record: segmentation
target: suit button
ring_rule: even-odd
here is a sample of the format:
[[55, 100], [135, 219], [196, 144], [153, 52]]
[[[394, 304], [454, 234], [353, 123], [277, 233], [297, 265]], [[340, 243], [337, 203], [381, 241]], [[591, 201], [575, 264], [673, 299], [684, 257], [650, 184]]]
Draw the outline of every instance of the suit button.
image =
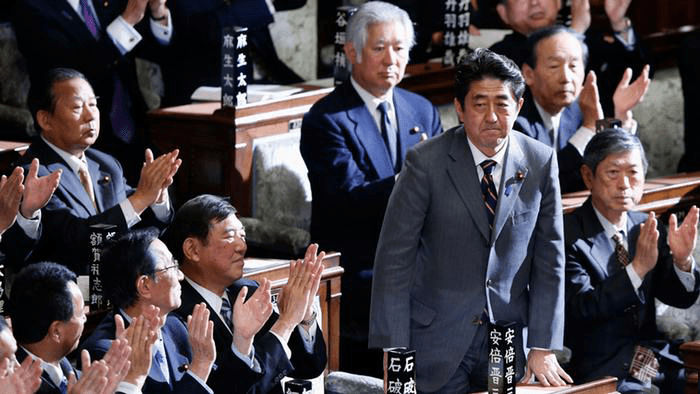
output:
[[480, 325], [484, 323], [483, 322], [481, 319], [481, 315], [474, 315], [473, 318], [472, 324], [476, 325]]
[[486, 282], [486, 286], [491, 287], [493, 283], [494, 282], [490, 279], [487, 279]]

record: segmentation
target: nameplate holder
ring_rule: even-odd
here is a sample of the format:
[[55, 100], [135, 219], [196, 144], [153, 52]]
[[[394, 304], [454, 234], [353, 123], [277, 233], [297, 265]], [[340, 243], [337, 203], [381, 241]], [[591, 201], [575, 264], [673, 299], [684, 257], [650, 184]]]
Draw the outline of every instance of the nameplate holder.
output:
[[336, 17], [335, 21], [336, 31], [334, 38], [334, 69], [333, 73], [335, 86], [339, 85], [349, 78], [350, 73], [350, 69], [347, 58], [344, 51], [344, 47], [346, 43], [346, 27], [349, 20], [353, 14], [357, 11], [357, 7], [347, 6], [341, 6], [336, 8]]
[[236, 26], [229, 26], [222, 29], [221, 65], [221, 105], [222, 109], [239, 107], [248, 103], [247, 94], [247, 88], [251, 75], [250, 60], [248, 56], [248, 29]]
[[308, 394], [312, 392], [312, 382], [300, 379], [293, 379], [285, 383], [285, 389], [284, 394]]
[[116, 236], [117, 226], [109, 224], [96, 224], [90, 226], [89, 245], [88, 286], [89, 302], [89, 309], [91, 312], [111, 309], [111, 302], [104, 293], [103, 285], [102, 256], [105, 246], [108, 241]]
[[488, 327], [489, 354], [488, 373], [488, 394], [508, 394], [515, 393], [516, 381], [516, 356], [515, 345], [516, 325], [512, 322], [498, 321], [494, 323], [489, 322]]
[[402, 347], [390, 349], [384, 352], [384, 368], [385, 374], [384, 379], [385, 393], [390, 394], [416, 394], [416, 376], [415, 363], [416, 351]]
[[443, 58], [443, 65], [447, 67], [456, 65], [460, 57], [465, 56], [469, 51], [469, 39], [470, 11], [471, 3], [468, 1], [443, 0], [444, 20], [443, 18], [445, 52]]

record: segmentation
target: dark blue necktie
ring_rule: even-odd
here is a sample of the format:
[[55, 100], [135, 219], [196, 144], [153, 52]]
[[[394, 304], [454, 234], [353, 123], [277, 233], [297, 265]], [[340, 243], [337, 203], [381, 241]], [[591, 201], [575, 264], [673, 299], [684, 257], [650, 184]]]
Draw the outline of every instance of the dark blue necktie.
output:
[[494, 160], [485, 160], [479, 164], [483, 170], [484, 174], [481, 180], [481, 186], [485, 209], [490, 227], [492, 228], [497, 202], [497, 194], [492, 175], [492, 172], [495, 167], [496, 163]]
[[379, 110], [381, 117], [381, 130], [383, 138], [392, 162], [392, 164], [396, 169], [397, 165], [397, 136], [395, 131], [391, 123], [388, 112], [388, 102], [384, 101], [378, 105], [377, 109]]
[[228, 301], [228, 297], [224, 296], [223, 298], [222, 296], [222, 303], [220, 311], [222, 317], [227, 326], [232, 330], [233, 329], [232, 322], [232, 309], [229, 299]]
[[67, 380], [64, 375], [64, 378], [63, 376], [59, 385], [59, 390], [61, 394], [67, 394]]

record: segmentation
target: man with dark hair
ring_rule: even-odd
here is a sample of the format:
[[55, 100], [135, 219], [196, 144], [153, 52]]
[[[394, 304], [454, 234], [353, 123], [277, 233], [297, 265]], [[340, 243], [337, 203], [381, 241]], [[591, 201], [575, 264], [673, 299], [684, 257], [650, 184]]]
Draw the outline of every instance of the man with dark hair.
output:
[[[595, 72], [598, 77], [602, 108], [607, 116], [612, 116], [614, 110], [613, 103], [613, 94], [618, 82], [626, 72], [627, 68], [631, 68], [635, 75], [639, 75], [650, 60], [643, 49], [641, 41], [632, 27], [630, 19], [625, 15], [632, 0], [604, 0], [605, 11], [611, 27], [602, 29], [595, 27], [590, 28], [591, 16], [589, 0], [578, 0], [571, 3], [571, 26], [574, 31], [585, 36], [585, 41], [590, 50], [590, 62], [584, 65], [589, 70]], [[501, 41], [494, 44], [490, 49], [512, 59], [520, 68], [528, 57], [526, 38], [539, 29], [553, 27], [562, 4], [562, 0], [500, 0], [495, 9], [503, 22], [514, 30]]]
[[211, 313], [214, 324], [214, 339], [217, 350], [216, 369], [210, 375], [208, 384], [216, 392], [265, 392], [282, 393], [280, 381], [285, 376], [306, 379], [314, 378], [323, 372], [327, 361], [324, 338], [317, 324], [313, 301], [319, 287], [324, 253], [316, 254], [318, 246], [312, 244], [307, 250], [304, 260], [293, 261], [290, 266], [289, 280], [278, 297], [279, 314], [273, 313], [270, 298], [270, 282], [266, 279], [259, 285], [254, 281], [242, 279], [244, 256], [247, 249], [243, 225], [235, 214], [235, 209], [227, 200], [210, 195], [201, 195], [186, 202], [177, 212], [166, 236], [168, 247], [180, 262], [185, 278], [182, 282], [182, 304], [176, 312], [183, 318], [192, 313], [195, 306], [204, 302]]
[[304, 117], [301, 131], [300, 150], [306, 164], [313, 197], [310, 229], [312, 242], [317, 242], [322, 249], [342, 252], [344, 272], [343, 282], [341, 346], [341, 370], [370, 374], [382, 373], [380, 367], [368, 369], [381, 355], [367, 352], [368, 311], [372, 269], [378, 236], [387, 202], [407, 151], [423, 139], [439, 134], [442, 130], [438, 112], [427, 99], [395, 86], [403, 79], [409, 52], [414, 42], [413, 26], [406, 11], [388, 3], [372, 1], [362, 5], [349, 21], [346, 30], [345, 52], [352, 66], [351, 77], [327, 96], [316, 103]]
[[[583, 190], [585, 187], [580, 177], [581, 157], [587, 143], [595, 133], [596, 121], [603, 118], [596, 82], [596, 74], [590, 71], [584, 83], [584, 69], [588, 54], [587, 46], [577, 32], [562, 26], [556, 26], [535, 31], [527, 38], [528, 57], [522, 68], [524, 79], [529, 88], [525, 96], [523, 107], [515, 124], [516, 129], [558, 150], [560, 172], [559, 179], [563, 193]], [[617, 87], [614, 94], [615, 117], [623, 122], [623, 127], [636, 134], [636, 123], [633, 119], [631, 109], [642, 100], [649, 86], [648, 67], [635, 82], [630, 85], [631, 70], [625, 73]]]
[[[370, 316], [370, 347], [408, 347], [415, 350], [418, 363], [416, 382], [419, 392], [457, 393], [486, 390], [488, 369], [487, 321], [509, 321], [516, 325], [516, 378], [537, 379], [541, 384], [558, 386], [572, 381], [561, 368], [551, 350], [563, 348], [564, 302], [564, 251], [560, 193], [557, 178], [557, 162], [553, 151], [539, 142], [511, 130], [522, 101], [524, 82], [516, 65], [508, 59], [485, 49], [477, 49], [457, 66], [455, 108], [462, 125], [419, 145], [408, 153], [405, 166], [390, 197], [377, 249]], [[523, 352], [524, 345], [531, 349], [526, 362]], [[527, 326], [527, 344], [521, 333]]]
[[[581, 382], [609, 375], [618, 377], [618, 391], [622, 393], [640, 393], [650, 386], [650, 381], [659, 386], [661, 393], [683, 393], [684, 380], [681, 360], [669, 354], [668, 344], [657, 330], [655, 318], [655, 298], [666, 304], [681, 308], [692, 306], [700, 293], [700, 273], [692, 256], [696, 243], [699, 210], [694, 205], [679, 227], [675, 213], [670, 216], [668, 233], [652, 211], [648, 214], [632, 211], [642, 196], [647, 165], [642, 145], [637, 137], [620, 130], [608, 129], [595, 135], [586, 148], [581, 173], [592, 195], [582, 206], [564, 217], [566, 242], [566, 324], [565, 343], [572, 351], [570, 366], [574, 378]], [[651, 353], [638, 349], [640, 344], [659, 357], [659, 373], [643, 377], [646, 365], [654, 366], [655, 357], [639, 357]], [[632, 373], [641, 370], [641, 374]]]
[[35, 87], [32, 104], [37, 123], [42, 129], [41, 135], [34, 140], [20, 162], [26, 171], [34, 157], [42, 161], [37, 174], [43, 176], [52, 172], [61, 171], [62, 175], [58, 187], [42, 212], [43, 230], [40, 237], [36, 234], [28, 234], [29, 238], [39, 239], [29, 260], [38, 261], [49, 259], [66, 265], [81, 273], [89, 256], [86, 249], [91, 224], [115, 224], [117, 232], [124, 232], [135, 226], [155, 226], [162, 228], [168, 223], [172, 215], [167, 190], [181, 162], [177, 157], [177, 150], [154, 159], [150, 150], [146, 150], [145, 159], [138, 186], [134, 189], [127, 185], [123, 175], [121, 165], [111, 156], [91, 148], [100, 132], [99, 110], [96, 105], [97, 99], [90, 85], [81, 73], [70, 69], [54, 69], [47, 76], [45, 85]]
[[115, 340], [109, 352], [103, 360], [91, 363], [87, 352], [83, 352], [82, 359], [84, 375], [76, 385], [75, 380], [79, 374], [65, 357], [77, 348], [86, 318], [83, 306], [83, 297], [77, 285], [75, 274], [62, 265], [47, 262], [29, 265], [21, 270], [16, 276], [8, 304], [8, 309], [13, 325], [14, 335], [20, 347], [16, 352], [17, 360], [23, 362], [27, 357], [40, 360], [42, 369], [41, 382], [38, 393], [62, 394], [75, 385], [77, 392], [94, 393], [113, 392], [128, 370], [128, 357], [131, 350], [125, 340]]
[[27, 60], [27, 66], [32, 86], [38, 85], [48, 70], [58, 67], [69, 67], [82, 72], [100, 98], [97, 104], [103, 132], [97, 146], [122, 162], [128, 180], [135, 183], [138, 179], [142, 155], [148, 142], [144, 137], [144, 119], [147, 108], [137, 80], [135, 56], [158, 61], [174, 33], [166, 0], [12, 0], [16, 7], [11, 17], [17, 36], [18, 47]]
[[209, 312], [203, 303], [195, 307], [186, 327], [178, 316], [169, 313], [180, 306], [180, 281], [182, 276], [177, 263], [163, 242], [152, 232], [137, 230], [123, 235], [109, 246], [102, 258], [104, 274], [109, 280], [105, 281], [105, 291], [109, 294], [115, 308], [100, 323], [89, 338], [82, 344], [82, 348], [89, 351], [93, 359], [101, 359], [108, 350], [120, 331], [132, 323], [133, 319], [147, 314], [148, 308], [158, 307], [158, 325], [151, 328], [158, 333], [158, 339], [153, 346], [151, 367], [145, 379], [133, 382], [145, 393], [163, 392], [182, 393], [212, 393], [206, 383], [216, 355], [213, 338], [213, 323], [209, 319]]

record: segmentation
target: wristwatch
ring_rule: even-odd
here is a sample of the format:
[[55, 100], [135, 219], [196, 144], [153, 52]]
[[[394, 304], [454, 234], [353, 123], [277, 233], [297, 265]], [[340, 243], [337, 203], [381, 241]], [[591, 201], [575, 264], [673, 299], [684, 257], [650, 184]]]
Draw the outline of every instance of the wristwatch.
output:
[[305, 326], [310, 327], [316, 319], [317, 317], [317, 313], [314, 309], [310, 318], [306, 320], [302, 320], [300, 323], [300, 324]]

